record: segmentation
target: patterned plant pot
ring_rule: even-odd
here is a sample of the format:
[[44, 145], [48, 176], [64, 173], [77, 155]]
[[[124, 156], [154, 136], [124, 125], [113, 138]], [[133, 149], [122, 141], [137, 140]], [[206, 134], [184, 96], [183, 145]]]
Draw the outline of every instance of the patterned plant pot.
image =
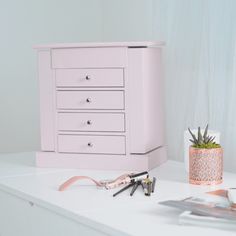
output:
[[204, 149], [191, 147], [190, 145], [189, 152], [189, 182], [192, 184], [205, 185], [209, 185], [218, 184], [222, 183], [223, 175], [223, 149], [221, 148]]

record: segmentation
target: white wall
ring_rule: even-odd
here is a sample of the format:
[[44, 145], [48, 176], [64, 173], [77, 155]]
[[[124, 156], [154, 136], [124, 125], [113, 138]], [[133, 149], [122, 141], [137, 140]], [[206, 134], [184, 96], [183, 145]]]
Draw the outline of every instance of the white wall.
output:
[[154, 2], [153, 23], [156, 35], [163, 38], [166, 42], [166, 58], [165, 62], [166, 68], [166, 113], [168, 150], [168, 154], [171, 159], [179, 160], [183, 160], [183, 131], [189, 127], [196, 128], [199, 126], [204, 127], [208, 122], [211, 129], [220, 131], [221, 135], [221, 144], [224, 149], [224, 168], [231, 171], [236, 171], [236, 110], [235, 108], [236, 96], [236, 0], [159, 0]]
[[109, 41], [136, 41], [149, 40], [153, 39], [153, 17], [152, 12], [153, 8], [153, 0], [103, 0], [103, 36], [104, 40]]
[[105, 0], [103, 8], [103, 35], [104, 39], [113, 40], [149, 40], [162, 39], [166, 42], [165, 57], [165, 68], [166, 122], [167, 139], [168, 149], [168, 157], [175, 160], [183, 160], [183, 132], [189, 127], [197, 128], [199, 126], [204, 127], [208, 122], [211, 129], [221, 131], [221, 143], [224, 149], [224, 165], [226, 170], [236, 171], [236, 111], [235, 107], [236, 95], [236, 0], [150, 0], [145, 1], [139, 0], [123, 0], [117, 1]]
[[62, 0], [43, 0], [39, 1], [23, 0], [22, 1], [14, 0], [12, 1], [2, 1], [0, 9], [0, 27], [1, 31], [0, 44], [0, 81], [1, 85], [0, 94], [0, 152], [13, 152], [39, 149], [39, 114], [36, 53], [32, 48], [35, 44], [59, 42], [105, 41], [140, 40], [151, 39], [152, 35], [152, 17], [151, 13], [152, 0]]
[[30, 150], [37, 150], [39, 147], [39, 106], [38, 102], [37, 63], [36, 52], [32, 49], [33, 45], [41, 43], [60, 42], [99, 41], [102, 39], [102, 8], [101, 1], [97, 0], [69, 0], [65, 1], [55, 0], [41, 0], [39, 1], [25, 0], [20, 1], [14, 0], [12, 1], [1, 1], [0, 14], [0, 116], [0, 152], [10, 152]]

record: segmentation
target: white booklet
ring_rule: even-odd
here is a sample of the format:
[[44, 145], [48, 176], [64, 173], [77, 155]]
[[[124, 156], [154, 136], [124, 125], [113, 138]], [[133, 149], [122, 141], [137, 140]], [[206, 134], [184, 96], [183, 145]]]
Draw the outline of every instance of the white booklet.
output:
[[207, 216], [200, 216], [193, 213], [189, 211], [184, 211], [179, 217], [179, 224], [185, 225], [189, 225], [205, 227], [211, 227], [218, 228], [226, 230], [231, 230], [235, 231], [236, 229], [236, 222], [235, 220], [231, 220], [220, 218], [213, 217]]
[[218, 190], [215, 191], [199, 195], [195, 197], [190, 197], [185, 199], [179, 200], [172, 200], [160, 202], [158, 203], [160, 204], [181, 209], [185, 212], [181, 214], [178, 221], [182, 224], [188, 224], [202, 226], [218, 227], [226, 229], [231, 229], [236, 230], [236, 212], [235, 208], [232, 208], [227, 196], [227, 190]]

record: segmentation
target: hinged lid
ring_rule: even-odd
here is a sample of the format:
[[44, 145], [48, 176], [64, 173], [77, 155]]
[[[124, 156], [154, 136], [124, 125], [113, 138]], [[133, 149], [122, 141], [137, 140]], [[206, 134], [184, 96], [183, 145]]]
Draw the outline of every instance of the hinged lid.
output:
[[135, 47], [139, 48], [146, 47], [160, 47], [165, 45], [166, 44], [162, 41], [145, 41], [141, 42], [91, 42], [73, 43], [66, 43], [68, 44], [61, 43], [51, 44], [39, 45], [35, 45], [34, 48], [37, 49], [44, 49], [63, 48], [82, 48], [99, 47], [129, 47], [133, 48]]

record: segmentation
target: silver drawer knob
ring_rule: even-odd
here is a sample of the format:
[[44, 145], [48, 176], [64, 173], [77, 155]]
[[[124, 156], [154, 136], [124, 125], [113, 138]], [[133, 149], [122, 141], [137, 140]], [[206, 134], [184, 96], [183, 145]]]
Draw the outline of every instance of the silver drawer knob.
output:
[[87, 125], [92, 125], [92, 121], [91, 120], [87, 120], [86, 124], [87, 122]]
[[90, 80], [91, 79], [87, 74], [85, 78], [86, 80]]
[[87, 103], [91, 103], [92, 102], [91, 98], [87, 98], [86, 101]]
[[87, 147], [93, 147], [93, 145], [90, 141], [87, 145], [89, 146]]

